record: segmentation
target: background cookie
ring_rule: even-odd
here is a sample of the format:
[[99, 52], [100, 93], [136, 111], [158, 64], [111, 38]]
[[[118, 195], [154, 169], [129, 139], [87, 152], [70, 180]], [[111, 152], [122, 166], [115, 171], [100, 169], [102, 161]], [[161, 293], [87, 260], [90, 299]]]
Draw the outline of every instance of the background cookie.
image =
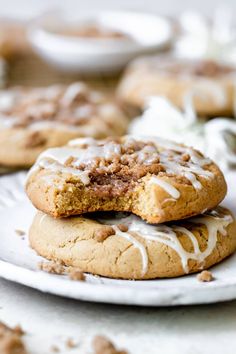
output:
[[236, 70], [235, 68], [211, 61], [201, 60], [193, 60], [152, 56], [136, 60], [130, 64], [123, 77], [118, 88], [117, 94], [119, 98], [124, 104], [142, 109], [148, 97], [157, 95], [161, 95], [166, 97], [174, 104], [180, 108], [184, 108], [184, 101], [189, 98], [193, 100], [194, 107], [199, 115], [208, 116], [214, 116], [221, 115], [232, 116], [234, 113], [234, 78]]
[[161, 277], [174, 277], [198, 271], [209, 267], [219, 262], [233, 252], [236, 247], [236, 225], [228, 209], [218, 208], [212, 212], [173, 224], [149, 225], [136, 216], [132, 215], [103, 214], [99, 213], [89, 217], [74, 217], [57, 220], [41, 212], [37, 213], [30, 230], [30, 244], [39, 254], [50, 260], [61, 261], [66, 265], [78, 267], [83, 271], [109, 277], [129, 279], [147, 279]]
[[103, 138], [109, 136], [121, 135], [125, 133], [128, 123], [127, 119], [117, 104], [110, 99], [99, 92], [91, 90], [88, 86], [80, 82], [67, 86], [57, 85], [44, 88], [25, 89], [21, 88], [12, 89], [0, 92], [0, 164], [8, 166], [13, 166], [26, 167], [31, 166], [42, 151], [50, 147], [60, 146], [65, 144], [71, 139], [78, 137], [90, 136], [97, 138]]
[[130, 136], [119, 138], [102, 140], [86, 139], [78, 139], [71, 142], [69, 146], [47, 150], [41, 155], [29, 174], [26, 186], [27, 194], [36, 208], [56, 217], [60, 217], [97, 211], [129, 211], [141, 217], [151, 223], [157, 223], [184, 218], [201, 213], [216, 206], [224, 197], [226, 193], [226, 185], [222, 173], [214, 163], [193, 149], [158, 138], [135, 138]]

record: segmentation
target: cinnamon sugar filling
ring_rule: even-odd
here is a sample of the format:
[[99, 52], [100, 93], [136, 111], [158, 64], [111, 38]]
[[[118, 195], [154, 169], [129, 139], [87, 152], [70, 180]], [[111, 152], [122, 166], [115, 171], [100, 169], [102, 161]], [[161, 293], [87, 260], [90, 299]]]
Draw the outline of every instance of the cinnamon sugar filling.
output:
[[[119, 197], [125, 194], [132, 192], [138, 180], [147, 175], [174, 177], [178, 182], [190, 185], [190, 181], [185, 176], [176, 176], [172, 173], [167, 172], [165, 167], [160, 163], [159, 152], [153, 142], [133, 141], [126, 144], [121, 145], [121, 154], [114, 154], [111, 158], [97, 157], [92, 159], [90, 163], [84, 163], [76, 164], [76, 159], [72, 156], [68, 158], [65, 164], [68, 167], [77, 169], [81, 171], [89, 171], [90, 184], [86, 187], [93, 192], [97, 197]], [[190, 159], [190, 155], [185, 153], [181, 154], [176, 151], [170, 151], [169, 156], [170, 160], [174, 159], [174, 155], [178, 154], [179, 162], [184, 167]], [[119, 139], [113, 139], [114, 144], [120, 143]], [[87, 149], [89, 145], [83, 144], [83, 148]]]

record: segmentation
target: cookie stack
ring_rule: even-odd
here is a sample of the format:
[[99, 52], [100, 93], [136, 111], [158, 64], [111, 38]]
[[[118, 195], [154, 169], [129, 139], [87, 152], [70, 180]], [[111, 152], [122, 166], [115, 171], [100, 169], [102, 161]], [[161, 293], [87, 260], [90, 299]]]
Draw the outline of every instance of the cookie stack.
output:
[[79, 267], [82, 271], [108, 277], [128, 279], [149, 279], [161, 277], [174, 277], [205, 269], [221, 261], [236, 249], [236, 224], [230, 211], [217, 205], [224, 199], [227, 189], [224, 177], [217, 165], [194, 149], [158, 138], [126, 136], [101, 140], [86, 138], [73, 140], [63, 147], [48, 149], [42, 153], [28, 175], [26, 186], [26, 191], [32, 203], [39, 211], [36, 215], [30, 230], [30, 242], [32, 247], [40, 255], [50, 260], [59, 261], [68, 266]]

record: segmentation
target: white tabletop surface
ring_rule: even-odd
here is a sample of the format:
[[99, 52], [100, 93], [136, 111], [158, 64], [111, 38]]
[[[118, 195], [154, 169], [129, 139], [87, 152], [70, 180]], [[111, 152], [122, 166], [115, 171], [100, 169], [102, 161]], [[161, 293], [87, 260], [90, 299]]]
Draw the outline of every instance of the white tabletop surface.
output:
[[[103, 334], [109, 336], [120, 347], [126, 348], [130, 354], [208, 354], [236, 354], [236, 338], [235, 334], [236, 322], [236, 301], [211, 305], [167, 308], [144, 308], [97, 304], [75, 301], [45, 294], [4, 280], [0, 280], [0, 319], [11, 325], [21, 324], [26, 331], [25, 341], [31, 354], [43, 354], [50, 353], [50, 346], [58, 343], [63, 353], [89, 353], [91, 340], [95, 334]], [[64, 344], [68, 336], [78, 340], [79, 346], [74, 350], [66, 351]]]

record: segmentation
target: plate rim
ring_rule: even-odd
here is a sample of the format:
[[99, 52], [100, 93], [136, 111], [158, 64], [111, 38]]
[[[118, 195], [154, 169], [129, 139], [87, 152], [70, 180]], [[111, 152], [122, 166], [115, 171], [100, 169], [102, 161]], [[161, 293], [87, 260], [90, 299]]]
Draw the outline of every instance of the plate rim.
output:
[[[158, 307], [173, 306], [207, 304], [228, 301], [236, 299], [236, 280], [228, 284], [221, 282], [220, 284], [206, 283], [202, 283], [200, 289], [197, 285], [190, 288], [186, 286], [165, 289], [156, 287], [143, 288], [131, 287], [127, 285], [121, 285], [98, 283], [91, 283], [84, 281], [73, 281], [73, 287], [71, 287], [72, 281], [61, 275], [56, 275], [25, 268], [6, 261], [0, 260], [0, 277], [18, 284], [26, 286], [44, 293], [72, 299], [93, 302], [105, 303], [122, 305], [143, 306], [158, 306]], [[52, 289], [53, 284], [64, 285], [62, 286], [56, 286], [56, 291]], [[212, 296], [207, 296], [210, 291]], [[115, 291], [119, 286], [119, 292]], [[90, 291], [96, 289], [96, 292]], [[195, 294], [193, 302], [193, 293]]]
[[[225, 282], [224, 278], [208, 283], [198, 283], [187, 286], [183, 284], [172, 287], [154, 286], [130, 286], [127, 281], [118, 280], [118, 284], [114, 280], [110, 283], [82, 281], [73, 281], [64, 276], [51, 274], [35, 269], [30, 269], [12, 262], [4, 260], [0, 257], [0, 277], [5, 279], [34, 289], [42, 292], [73, 299], [94, 302], [124, 305], [143, 306], [157, 306], [161, 307], [166, 306], [206, 304], [233, 300], [236, 299], [236, 276], [229, 278]], [[0, 215], [2, 210], [10, 209], [18, 204], [27, 203], [23, 189], [23, 176], [21, 171], [8, 176], [0, 177], [0, 196], [13, 187], [17, 193], [10, 193], [10, 205], [7, 203], [0, 205]], [[88, 278], [97, 277], [89, 274]], [[108, 278], [98, 277], [102, 280]], [[236, 173], [232, 176], [235, 178]]]

